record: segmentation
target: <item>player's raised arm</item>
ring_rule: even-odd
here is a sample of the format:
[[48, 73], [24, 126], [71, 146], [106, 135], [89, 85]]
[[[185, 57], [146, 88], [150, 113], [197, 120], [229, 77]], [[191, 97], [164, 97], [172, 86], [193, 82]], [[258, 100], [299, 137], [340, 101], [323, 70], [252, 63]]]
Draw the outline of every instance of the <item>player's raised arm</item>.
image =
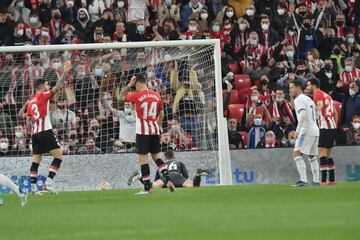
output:
[[62, 75], [58, 81], [57, 82], [55, 86], [55, 87], [52, 88], [52, 92], [55, 94], [56, 93], [60, 90], [62, 89], [62, 88], [65, 84], [65, 82], [67, 78], [68, 74], [71, 69], [71, 61], [66, 61], [64, 65], [64, 71]]
[[132, 76], [132, 77], [129, 84], [123, 89], [122, 90], [120, 94], [120, 101], [125, 101], [125, 97], [128, 92], [130, 91], [131, 87], [133, 87], [136, 83], [136, 76]]

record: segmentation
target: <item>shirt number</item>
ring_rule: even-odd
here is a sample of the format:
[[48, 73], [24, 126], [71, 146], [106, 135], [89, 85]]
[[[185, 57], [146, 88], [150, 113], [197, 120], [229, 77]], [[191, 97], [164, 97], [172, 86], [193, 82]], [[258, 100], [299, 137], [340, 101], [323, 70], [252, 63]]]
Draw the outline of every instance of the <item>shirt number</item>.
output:
[[140, 107], [143, 109], [143, 119], [148, 119], [146, 118], [150, 117], [154, 119], [156, 118], [157, 114], [157, 102], [152, 102], [150, 106], [150, 109], [149, 107], [149, 103], [147, 102], [143, 102], [145, 103], [142, 103]]
[[38, 107], [36, 104], [33, 104], [32, 106], [32, 110], [34, 114], [35, 119], [36, 121], [39, 117], [40, 119], [40, 115]]
[[327, 106], [325, 110], [325, 112], [326, 116], [330, 116], [332, 115], [333, 103], [333, 102], [328, 100], [327, 98], [325, 101], [325, 105]]
[[176, 163], [172, 162], [169, 166], [168, 169], [171, 170], [178, 170], [178, 167]]

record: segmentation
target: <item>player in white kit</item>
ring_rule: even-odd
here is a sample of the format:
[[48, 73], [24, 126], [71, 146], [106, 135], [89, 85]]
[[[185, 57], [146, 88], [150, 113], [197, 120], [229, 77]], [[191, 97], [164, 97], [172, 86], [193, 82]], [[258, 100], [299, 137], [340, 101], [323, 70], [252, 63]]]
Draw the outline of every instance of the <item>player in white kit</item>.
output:
[[294, 80], [289, 86], [290, 94], [295, 98], [294, 102], [296, 114], [298, 121], [298, 123], [295, 135], [296, 140], [293, 157], [297, 167], [300, 176], [300, 180], [294, 186], [298, 187], [307, 186], [308, 184], [306, 170], [306, 165], [303, 156], [307, 156], [308, 160], [309, 160], [313, 177], [313, 181], [312, 185], [319, 186], [319, 165], [317, 159], [319, 136], [319, 129], [317, 125], [316, 118], [317, 120], [315, 104], [311, 98], [303, 94], [302, 89], [302, 83], [296, 80]]
[[[13, 181], [4, 175], [0, 173], [0, 186], [6, 187], [10, 189], [16, 193], [20, 199], [21, 205], [21, 206], [25, 206], [27, 202], [27, 197], [26, 193], [19, 188]], [[0, 205], [2, 205], [2, 199], [0, 196]]]

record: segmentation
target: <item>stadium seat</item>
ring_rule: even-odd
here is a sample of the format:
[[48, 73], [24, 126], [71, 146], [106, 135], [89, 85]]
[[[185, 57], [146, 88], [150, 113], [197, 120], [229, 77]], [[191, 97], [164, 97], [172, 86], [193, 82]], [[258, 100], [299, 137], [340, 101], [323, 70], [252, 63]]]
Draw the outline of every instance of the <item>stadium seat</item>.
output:
[[245, 108], [243, 104], [231, 104], [230, 106], [229, 104], [227, 111], [228, 109], [228, 114], [229, 118], [234, 118], [241, 122], [244, 112], [244, 108]]
[[334, 108], [336, 109], [338, 116], [339, 120], [338, 118], [338, 122], [341, 122], [341, 115], [342, 103], [337, 101], [334, 101]]
[[252, 93], [251, 89], [249, 88], [245, 88], [247, 89], [242, 89], [238, 91], [238, 96], [240, 105], [241, 104], [246, 104], [248, 97], [249, 99]]
[[[237, 90], [233, 90], [231, 91], [231, 95], [230, 99], [229, 104], [238, 104], [240, 103], [239, 101], [238, 92]], [[224, 100], [227, 93], [227, 90], [223, 90], [223, 95], [224, 99], [223, 97]]]
[[234, 83], [233, 83], [237, 90], [239, 90], [247, 88], [251, 88], [252, 84], [252, 83], [248, 75], [244, 74], [238, 74], [234, 75]]
[[239, 132], [242, 137], [244, 145], [247, 145], [248, 141], [248, 133], [245, 131], [241, 131]]
[[239, 65], [235, 62], [236, 63], [229, 64], [229, 66], [231, 70], [232, 73], [235, 74], [239, 74], [240, 73], [240, 69]]

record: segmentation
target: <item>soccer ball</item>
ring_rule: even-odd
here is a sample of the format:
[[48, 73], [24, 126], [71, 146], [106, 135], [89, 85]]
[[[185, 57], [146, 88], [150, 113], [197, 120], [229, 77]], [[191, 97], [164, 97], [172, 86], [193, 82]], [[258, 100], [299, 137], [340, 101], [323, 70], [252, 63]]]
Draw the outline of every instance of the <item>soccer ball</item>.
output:
[[98, 189], [101, 190], [111, 190], [112, 189], [111, 185], [107, 182], [102, 182], [98, 185]]

